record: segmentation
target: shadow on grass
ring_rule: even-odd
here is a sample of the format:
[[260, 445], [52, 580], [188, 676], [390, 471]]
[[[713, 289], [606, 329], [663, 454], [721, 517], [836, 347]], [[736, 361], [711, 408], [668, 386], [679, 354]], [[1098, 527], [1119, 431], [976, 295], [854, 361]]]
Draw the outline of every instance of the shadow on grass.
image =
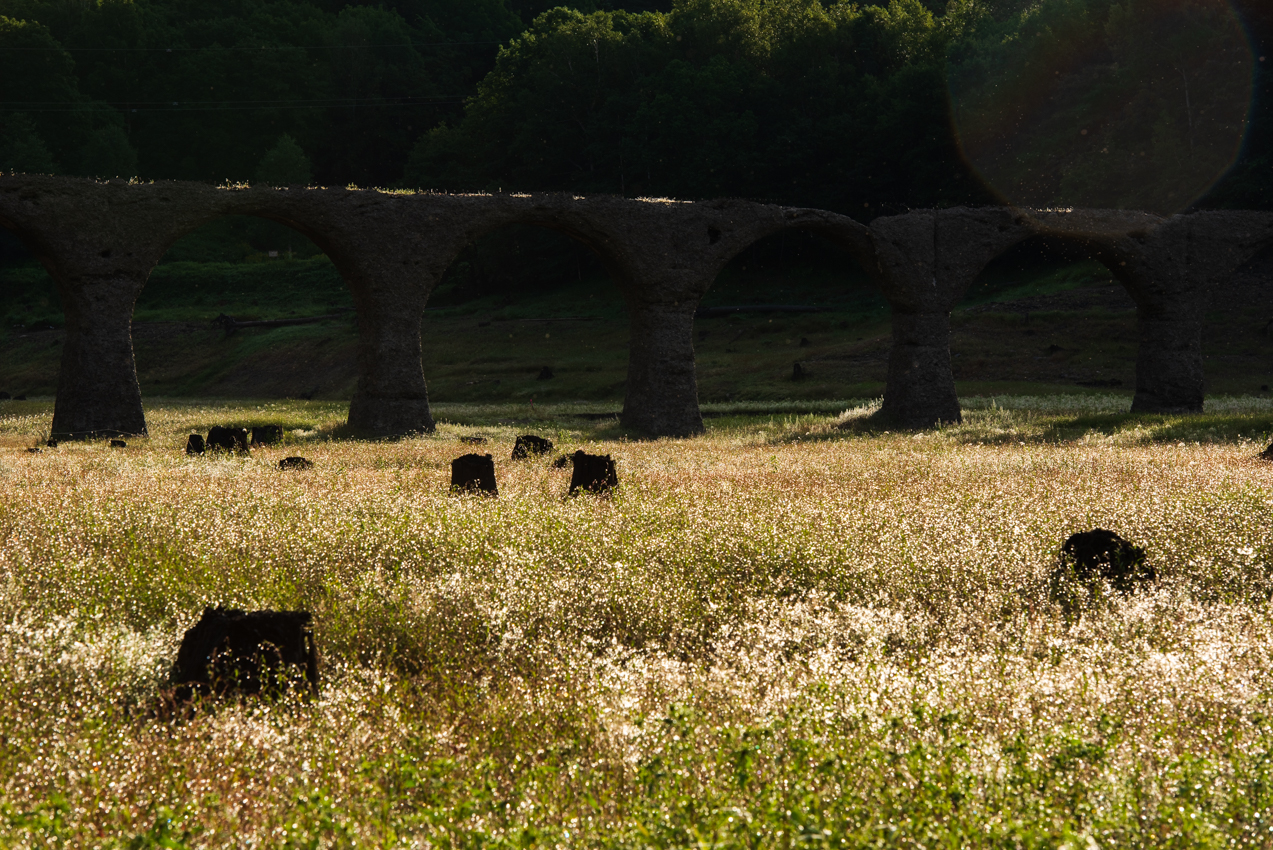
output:
[[1260, 413], [1240, 414], [1202, 414], [1180, 415], [1113, 413], [1109, 414], [1087, 414], [1068, 417], [1055, 417], [1043, 428], [1035, 439], [1050, 442], [1077, 440], [1091, 435], [1114, 436], [1132, 431], [1138, 432], [1136, 442], [1146, 444], [1173, 442], [1232, 443], [1243, 439], [1266, 438], [1273, 432], [1273, 415]]
[[[789, 417], [782, 421], [769, 420], [770, 434], [766, 441], [772, 444], [833, 441], [846, 439], [928, 435], [940, 442], [957, 445], [1062, 444], [1097, 438], [1114, 440], [1126, 445], [1145, 445], [1180, 442], [1211, 444], [1230, 444], [1253, 440], [1267, 445], [1273, 438], [1273, 412], [1192, 414], [1152, 414], [1075, 412], [1071, 414], [1022, 410], [965, 410], [963, 421], [926, 429], [904, 429], [877, 411], [837, 420], [829, 417]], [[737, 417], [717, 422], [717, 427], [741, 430], [766, 427], [758, 417]]]

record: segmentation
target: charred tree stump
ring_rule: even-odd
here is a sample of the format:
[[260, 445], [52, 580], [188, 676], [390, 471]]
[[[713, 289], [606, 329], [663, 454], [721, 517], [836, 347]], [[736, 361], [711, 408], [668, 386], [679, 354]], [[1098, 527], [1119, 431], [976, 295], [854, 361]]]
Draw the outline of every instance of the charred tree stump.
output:
[[250, 611], [207, 607], [197, 624], [184, 635], [172, 673], [172, 680], [177, 687], [176, 700], [186, 702], [196, 694], [223, 696], [233, 694], [274, 696], [286, 690], [299, 679], [303, 679], [307, 691], [315, 693], [319, 685], [317, 652], [312, 629], [312, 615], [304, 611]]
[[453, 492], [475, 491], [487, 495], [498, 496], [493, 459], [493, 455], [466, 454], [452, 461], [451, 488]]
[[582, 490], [593, 493], [606, 493], [618, 486], [616, 466], [610, 455], [590, 455], [581, 450], [573, 454], [573, 473], [569, 493], [573, 496]]
[[209, 432], [206, 441], [206, 449], [211, 450], [218, 450], [246, 453], [250, 452], [248, 431], [244, 428], [231, 428], [219, 426], [214, 426]]

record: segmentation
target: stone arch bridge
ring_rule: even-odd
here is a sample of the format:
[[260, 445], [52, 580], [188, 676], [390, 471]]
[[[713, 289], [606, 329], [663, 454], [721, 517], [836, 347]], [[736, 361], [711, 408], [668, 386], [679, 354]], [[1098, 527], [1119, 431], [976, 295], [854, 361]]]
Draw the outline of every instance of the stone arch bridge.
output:
[[1002, 208], [919, 210], [862, 223], [831, 212], [732, 200], [694, 202], [553, 194], [452, 195], [321, 188], [221, 188], [185, 182], [134, 183], [26, 175], [0, 175], [0, 226], [12, 231], [40, 260], [56, 282], [67, 322], [52, 432], [67, 437], [147, 433], [130, 336], [134, 304], [153, 268], [176, 240], [218, 217], [248, 214], [279, 222], [307, 236], [327, 254], [352, 292], [358, 316], [358, 386], [348, 414], [352, 431], [376, 437], [427, 431], [433, 429], [421, 359], [421, 317], [430, 294], [461, 249], [483, 234], [509, 224], [539, 225], [562, 232], [595, 250], [622, 291], [632, 325], [623, 424], [651, 435], [686, 436], [703, 430], [697, 395], [692, 325], [699, 302], [725, 264], [752, 243], [783, 230], [804, 229], [831, 240], [869, 273], [891, 306], [893, 337], [882, 414], [901, 427], [918, 428], [961, 418], [949, 354], [950, 311], [989, 262], [1018, 242], [1039, 235], [1078, 246], [1111, 269], [1138, 305], [1139, 346], [1134, 411], [1197, 411], [1204, 401], [1200, 322], [1212, 287], [1273, 241], [1273, 213], [1216, 211], [1164, 217], [1129, 211], [1031, 211]]

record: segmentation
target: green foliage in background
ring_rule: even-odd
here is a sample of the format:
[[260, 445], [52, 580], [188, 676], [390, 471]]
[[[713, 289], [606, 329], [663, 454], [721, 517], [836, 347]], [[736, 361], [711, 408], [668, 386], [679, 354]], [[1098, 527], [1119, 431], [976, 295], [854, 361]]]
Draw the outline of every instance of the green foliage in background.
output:
[[953, 47], [947, 70], [957, 131], [970, 162], [1007, 201], [1030, 206], [1070, 206], [1134, 208], [1174, 213], [1205, 193], [1232, 163], [1242, 144], [1256, 64], [1239, 18], [1226, 0], [1052, 0], [1024, 5], [1004, 21], [985, 20], [976, 33]]
[[[826, 207], [868, 218], [906, 206], [991, 202], [1032, 180], [1046, 184], [1027, 197], [1182, 209], [1236, 161], [1204, 203], [1264, 208], [1273, 196], [1273, 62], [1255, 62], [1253, 87], [1226, 82], [1219, 60], [1250, 63], [1244, 37], [1219, 0], [1037, 0], [892, 0], [862, 4], [836, 0], [398, 0], [376, 4], [343, 0], [237, 0], [212, 6], [187, 0], [0, 0], [0, 168], [102, 176], [272, 182], [258, 170], [286, 136], [296, 143], [290, 154], [319, 185], [400, 185], [430, 189], [564, 190], [686, 197], [739, 196]], [[1042, 110], [1046, 120], [1025, 123], [1008, 142], [988, 136], [992, 169], [959, 144], [968, 116], [1014, 106]], [[1273, 54], [1273, 12], [1251, 0], [1235, 4], [1256, 56]], [[1210, 123], [1230, 126], [1226, 144], [1199, 147]], [[1249, 130], [1241, 146], [1232, 125], [1249, 101]], [[1028, 85], [1052, 80], [1050, 61], [1064, 59], [1051, 93]], [[1080, 138], [1076, 127], [1094, 114], [1108, 120]], [[1139, 93], [1127, 103], [1116, 102], [1119, 90]], [[1177, 56], [1203, 57], [1188, 68]], [[955, 86], [954, 116], [947, 83]]]
[[561, 8], [546, 13], [504, 51], [468, 106], [462, 123], [434, 130], [416, 145], [406, 171], [406, 183], [427, 188], [500, 187], [527, 190], [564, 189], [681, 197], [741, 195], [858, 211], [882, 201], [923, 203], [974, 196], [979, 191], [966, 181], [949, 133], [943, 132], [945, 99], [941, 73], [945, 45], [962, 27], [962, 14], [936, 17], [917, 0], [896, 0], [886, 7], [818, 3], [814, 0], [684, 0], [670, 14], [584, 13]]
[[254, 175], [255, 182], [275, 186], [308, 185], [313, 179], [310, 161], [296, 141], [289, 135], [283, 134], [278, 142], [263, 158]]

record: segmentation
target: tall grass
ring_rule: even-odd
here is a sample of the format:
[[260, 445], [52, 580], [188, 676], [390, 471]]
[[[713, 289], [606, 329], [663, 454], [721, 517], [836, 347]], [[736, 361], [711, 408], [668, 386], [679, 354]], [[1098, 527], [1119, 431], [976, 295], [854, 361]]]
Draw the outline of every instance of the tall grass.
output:
[[[162, 406], [149, 412], [153, 436], [122, 449], [75, 443], [29, 455], [48, 419], [10, 408], [0, 422], [0, 844], [19, 847], [352, 846], [824, 847], [855, 846], [1268, 846], [1273, 843], [1273, 620], [1273, 463], [1259, 461], [1273, 416], [1255, 401], [1198, 417], [1131, 417], [1112, 406], [1058, 411], [1000, 400], [969, 411], [964, 425], [916, 434], [854, 429], [857, 414], [716, 419], [706, 438], [632, 441], [603, 421], [535, 419], [563, 450], [588, 447], [616, 457], [622, 485], [614, 497], [565, 499], [569, 470], [508, 459], [513, 437], [528, 426], [455, 416], [432, 437], [377, 443], [335, 440], [341, 411], [329, 405]], [[207, 604], [313, 610], [325, 667], [320, 698], [208, 703], [186, 718], [159, 712], [157, 700], [181, 636]], [[1066, 535], [1096, 526], [1112, 528], [1147, 549], [1163, 580], [1146, 593], [1111, 599], [1072, 624], [1048, 602], [1045, 578]], [[179, 449], [189, 428], [247, 419], [287, 423], [289, 444], [245, 457], [186, 457]], [[457, 436], [489, 436], [502, 494], [497, 500], [447, 494], [449, 460], [470, 450]], [[300, 452], [317, 463], [312, 472], [280, 473], [276, 460]]]

